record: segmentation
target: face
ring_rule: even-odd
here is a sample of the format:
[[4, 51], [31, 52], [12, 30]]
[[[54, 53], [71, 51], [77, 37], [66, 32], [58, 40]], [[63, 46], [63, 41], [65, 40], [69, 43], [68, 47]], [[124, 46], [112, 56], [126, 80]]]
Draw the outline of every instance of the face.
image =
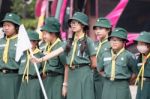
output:
[[32, 49], [35, 49], [37, 47], [38, 43], [38, 41], [34, 40], [32, 40], [30, 41], [32, 45]]
[[84, 27], [82, 24], [75, 20], [72, 20], [70, 24], [72, 32], [78, 32], [83, 31], [83, 27]]
[[46, 31], [42, 31], [44, 32], [44, 37], [46, 42], [52, 42], [53, 38], [54, 40], [55, 34], [54, 33], [50, 33]]
[[45, 41], [45, 37], [46, 33], [43, 31], [42, 30], [41, 37], [42, 35], [42, 40]]
[[102, 27], [96, 27], [94, 30], [95, 33], [98, 39], [103, 39], [109, 36], [108, 35], [108, 34], [110, 30]]
[[137, 48], [140, 53], [145, 54], [149, 53], [150, 51], [150, 44], [142, 42], [139, 41], [137, 44]]
[[119, 50], [123, 48], [125, 44], [123, 40], [119, 38], [115, 37], [111, 37], [110, 40], [110, 44], [113, 50]]
[[13, 23], [9, 22], [4, 22], [3, 24], [3, 28], [4, 32], [6, 35], [6, 36], [10, 37], [16, 34], [17, 34], [16, 31], [15, 25]]

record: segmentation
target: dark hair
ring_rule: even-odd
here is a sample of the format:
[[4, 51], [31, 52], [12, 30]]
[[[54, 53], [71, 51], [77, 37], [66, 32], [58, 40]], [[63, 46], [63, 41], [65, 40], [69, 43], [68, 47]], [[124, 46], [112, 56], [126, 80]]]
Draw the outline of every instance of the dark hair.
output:
[[[81, 45], [80, 49], [82, 56], [84, 52], [87, 47], [87, 36], [86, 36], [88, 28], [87, 26], [84, 26], [83, 30], [84, 34], [85, 32], [84, 39], [80, 41], [80, 40], [78, 41], [82, 44]], [[70, 52], [73, 41], [74, 41], [75, 34], [74, 32], [72, 38], [68, 38], [67, 42], [66, 51], [68, 54]]]

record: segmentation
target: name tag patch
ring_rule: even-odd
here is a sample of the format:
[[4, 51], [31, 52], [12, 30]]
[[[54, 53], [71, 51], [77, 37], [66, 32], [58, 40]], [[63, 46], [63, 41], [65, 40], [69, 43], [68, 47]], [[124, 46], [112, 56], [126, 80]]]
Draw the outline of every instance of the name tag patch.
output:
[[109, 61], [113, 59], [111, 57], [107, 57], [106, 59], [105, 57], [103, 61]]

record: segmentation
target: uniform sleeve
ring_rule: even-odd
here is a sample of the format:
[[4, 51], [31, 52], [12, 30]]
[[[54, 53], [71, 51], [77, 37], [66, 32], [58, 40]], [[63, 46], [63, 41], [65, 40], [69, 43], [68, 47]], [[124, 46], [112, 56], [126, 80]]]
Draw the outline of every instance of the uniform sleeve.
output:
[[62, 44], [61, 46], [65, 51], [67, 44], [67, 42], [64, 41], [60, 44]]
[[128, 65], [132, 72], [137, 74], [138, 73], [137, 62], [136, 58], [134, 54], [129, 54], [128, 57], [128, 61], [129, 59]]
[[104, 64], [103, 57], [103, 53], [100, 58], [98, 55], [97, 60], [97, 70], [100, 71], [104, 69], [104, 65], [102, 64]]
[[89, 38], [87, 40], [88, 51], [90, 56], [92, 56], [96, 55], [95, 45], [93, 41]]

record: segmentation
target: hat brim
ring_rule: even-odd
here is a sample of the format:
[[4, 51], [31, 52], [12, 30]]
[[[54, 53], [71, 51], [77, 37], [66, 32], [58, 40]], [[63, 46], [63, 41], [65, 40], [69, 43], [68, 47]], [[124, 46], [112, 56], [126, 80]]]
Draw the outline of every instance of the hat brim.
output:
[[43, 27], [39, 30], [42, 31], [46, 31], [50, 33], [57, 33], [61, 31], [55, 31], [49, 27], [45, 26], [41, 26]]
[[139, 40], [137, 39], [133, 41], [138, 42], [140, 42], [149, 43], [150, 45], [150, 41], [143, 40]]
[[97, 27], [107, 28], [110, 29], [112, 27], [110, 26], [105, 26], [101, 24], [97, 25], [99, 24], [93, 26], [93, 30], [94, 29]]
[[109, 36], [108, 38], [109, 42], [112, 37], [116, 37], [124, 40], [127, 42], [129, 42], [129, 40], [118, 36]]
[[87, 23], [77, 18], [72, 18], [68, 20], [68, 24], [70, 28], [71, 27], [70, 24], [72, 20], [74, 20], [79, 21], [79, 22], [87, 27], [88, 30], [89, 28], [89, 27]]
[[1, 21], [1, 25], [5, 22], [11, 22], [12, 23], [20, 26], [21, 24], [13, 20], [9, 19], [5, 19]]

